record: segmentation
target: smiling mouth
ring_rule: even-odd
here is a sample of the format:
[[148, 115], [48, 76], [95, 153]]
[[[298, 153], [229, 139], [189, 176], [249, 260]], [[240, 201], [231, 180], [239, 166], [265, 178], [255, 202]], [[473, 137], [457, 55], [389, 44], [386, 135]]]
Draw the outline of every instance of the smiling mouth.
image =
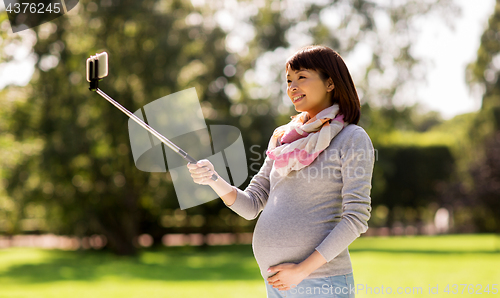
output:
[[300, 100], [304, 97], [305, 97], [305, 95], [302, 95], [294, 97], [292, 99], [294, 103]]

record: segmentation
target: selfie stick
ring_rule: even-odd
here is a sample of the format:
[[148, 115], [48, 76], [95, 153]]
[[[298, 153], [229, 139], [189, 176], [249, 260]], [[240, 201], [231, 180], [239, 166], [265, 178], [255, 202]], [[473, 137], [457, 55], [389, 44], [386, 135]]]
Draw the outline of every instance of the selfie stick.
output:
[[[120, 104], [106, 94], [100, 89], [98, 87], [98, 81], [102, 79], [103, 75], [99, 76], [99, 66], [98, 59], [100, 54], [90, 57], [87, 61], [87, 79], [90, 83], [89, 91], [95, 91], [137, 123], [156, 137], [162, 142], [187, 161], [191, 163], [197, 163], [197, 160], [192, 157], [187, 153], [165, 137], [159, 133], [134, 114], [129, 111]], [[219, 177], [214, 173], [211, 178], [212, 180], [217, 181]], [[107, 74], [107, 54], [106, 52], [105, 65], [106, 70], [104, 76], [108, 75]]]

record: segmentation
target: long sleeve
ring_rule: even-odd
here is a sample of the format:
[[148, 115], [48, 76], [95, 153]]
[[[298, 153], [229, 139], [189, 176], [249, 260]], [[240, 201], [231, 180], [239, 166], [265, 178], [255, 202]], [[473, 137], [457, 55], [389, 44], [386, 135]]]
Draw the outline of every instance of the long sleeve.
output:
[[371, 207], [371, 199], [370, 194], [373, 169], [375, 160], [374, 149], [370, 139], [362, 127], [354, 130], [350, 139], [342, 145], [341, 149], [342, 175], [342, 216], [341, 220], [321, 243], [316, 249], [328, 262], [332, 260], [344, 250], [357, 238], [368, 229], [368, 221], [370, 217]]
[[239, 215], [248, 220], [255, 219], [263, 209], [267, 202], [270, 190], [270, 172], [275, 161], [266, 156], [264, 163], [258, 173], [253, 177], [245, 190], [237, 189], [237, 196], [235, 202], [231, 205], [227, 207]]

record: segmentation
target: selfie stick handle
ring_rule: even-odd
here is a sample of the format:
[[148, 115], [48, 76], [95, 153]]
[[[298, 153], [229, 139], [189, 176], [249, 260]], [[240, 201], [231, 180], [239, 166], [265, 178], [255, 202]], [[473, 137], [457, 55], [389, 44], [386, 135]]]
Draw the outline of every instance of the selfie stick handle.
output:
[[[95, 86], [92, 86], [92, 82], [90, 83], [91, 85], [90, 90], [92, 90], [91, 88], [94, 87], [96, 92], [124, 113], [138, 124], [148, 131], [156, 137], [162, 142], [186, 160], [191, 163], [197, 163], [197, 160], [192, 157], [176, 145], [147, 124], [141, 119], [134, 114], [129, 111], [120, 104], [114, 100], [97, 87], [97, 80], [95, 80]], [[211, 178], [212, 180], [217, 181], [218, 177], [216, 174], [213, 174]]]

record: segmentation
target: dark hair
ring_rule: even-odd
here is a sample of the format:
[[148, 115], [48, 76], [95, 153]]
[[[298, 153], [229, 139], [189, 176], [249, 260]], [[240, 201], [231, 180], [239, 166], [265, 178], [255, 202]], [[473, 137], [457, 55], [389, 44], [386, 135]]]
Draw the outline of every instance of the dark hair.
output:
[[301, 49], [286, 61], [285, 68], [289, 66], [293, 70], [299, 70], [303, 68], [317, 71], [324, 82], [329, 78], [333, 79], [334, 87], [332, 94], [331, 100], [332, 105], [336, 103], [339, 104], [340, 113], [344, 115], [344, 121], [355, 124], [359, 123], [360, 115], [360, 101], [354, 84], [351, 76], [345, 63], [339, 54], [330, 48], [325, 46], [314, 45], [305, 47]]

